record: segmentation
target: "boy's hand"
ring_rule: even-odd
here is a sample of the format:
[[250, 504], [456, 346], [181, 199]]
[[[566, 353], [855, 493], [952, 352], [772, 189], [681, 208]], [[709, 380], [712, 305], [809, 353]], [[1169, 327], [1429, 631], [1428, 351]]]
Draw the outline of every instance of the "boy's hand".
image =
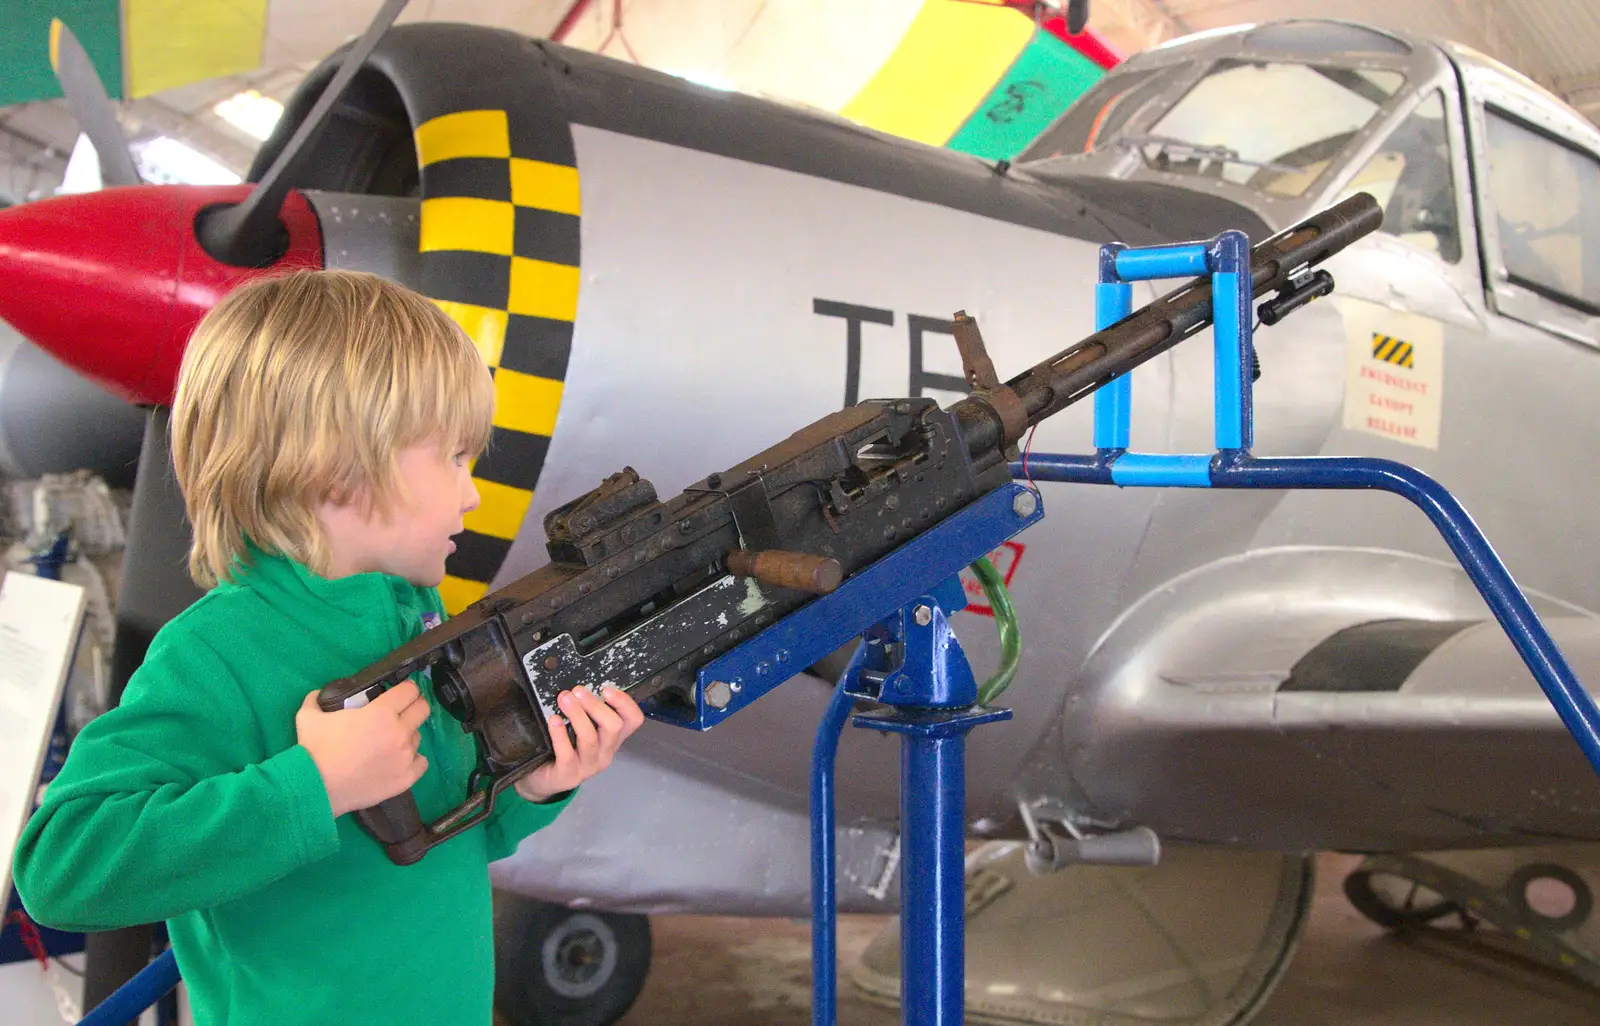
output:
[[605, 687], [603, 701], [584, 686], [562, 691], [557, 700], [578, 741], [575, 750], [561, 716], [551, 716], [549, 726], [554, 760], [519, 778], [514, 785], [518, 794], [528, 801], [542, 802], [554, 795], [573, 789], [608, 766], [621, 743], [642, 725], [644, 717], [636, 702], [625, 691], [612, 687]]
[[317, 691], [310, 692], [296, 715], [297, 739], [310, 753], [322, 777], [335, 816], [376, 805], [409, 789], [427, 770], [427, 760], [417, 752], [420, 742], [419, 728], [431, 711], [415, 682], [406, 680], [377, 697], [365, 707], [325, 713], [317, 705]]

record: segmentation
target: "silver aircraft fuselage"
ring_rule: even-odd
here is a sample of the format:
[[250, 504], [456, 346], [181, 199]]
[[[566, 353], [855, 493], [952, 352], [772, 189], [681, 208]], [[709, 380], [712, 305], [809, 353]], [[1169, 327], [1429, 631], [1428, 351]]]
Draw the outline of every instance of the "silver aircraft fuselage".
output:
[[[630, 464], [668, 496], [860, 398], [959, 394], [961, 366], [947, 321], [958, 308], [975, 314], [1003, 379], [1090, 334], [1099, 244], [1179, 242], [1238, 227], [1257, 240], [1357, 190], [1385, 206], [1385, 228], [1331, 262], [1337, 293], [1258, 333], [1257, 454], [1383, 456], [1420, 466], [1463, 500], [1549, 623], [1581, 679], [1600, 681], [1600, 567], [1592, 445], [1600, 423], [1600, 131], [1518, 74], [1463, 48], [1337, 22], [1281, 22], [1178, 41], [1126, 60], [1006, 167], [496, 30], [428, 23], [385, 33], [297, 180], [320, 226], [324, 264], [372, 270], [417, 287], [481, 330], [497, 366], [497, 445], [475, 466], [486, 500], [451, 560], [456, 587], [501, 585], [545, 563], [542, 516]], [[1143, 826], [1170, 840], [1283, 850], [1410, 850], [1600, 840], [1600, 785], [1425, 517], [1390, 496], [1045, 485], [1046, 520], [995, 554], [1020, 614], [1025, 648], [1007, 723], [980, 728], [968, 743], [968, 807], [974, 835], [1021, 837], [1029, 818], [1091, 832]], [[803, 674], [705, 735], [650, 723], [554, 824], [493, 869], [498, 884], [548, 900], [629, 910], [798, 914], [807, 907], [808, 759], [830, 682]], [[146, 430], [119, 611], [118, 660], [135, 665], [149, 636], [195, 596], [182, 573], [187, 537], [158, 409]], [[899, 771], [895, 738], [851, 730], [839, 752], [840, 900], [847, 909], [892, 906]], [[1134, 372], [1132, 444], [1137, 451], [1201, 453], [1213, 450], [1210, 347], [1191, 339]], [[454, 199], [506, 204], [526, 186], [509, 241], [438, 222]], [[1092, 449], [1089, 402], [1044, 422], [1031, 444], [1037, 453]], [[337, 55], [308, 77], [256, 164], [267, 169], [334, 73]], [[505, 141], [462, 159], [423, 125], [506, 124]], [[999, 658], [993, 622], [974, 607], [954, 620], [979, 675]], [[506, 148], [529, 177], [508, 183]], [[1166, 289], [1137, 285], [1136, 306]]]
[[[1415, 464], [1462, 499], [1537, 605], [1583, 680], [1600, 680], [1600, 580], [1592, 444], [1600, 424], [1589, 397], [1600, 387], [1600, 228], [1600, 209], [1600, 132], [1529, 81], [1466, 49], [1334, 23], [1286, 23], [1174, 43], [1131, 58], [1082, 99], [1008, 171], [1191, 238], [1238, 226], [1259, 237], [1363, 188], [1386, 204], [1386, 230], [1334, 261], [1336, 296], [1258, 333], [1257, 454], [1381, 456]], [[1253, 493], [1044, 485], [1046, 520], [1000, 554], [1023, 625], [1023, 670], [1005, 698], [1016, 718], [975, 732], [968, 745], [969, 812], [975, 833], [1020, 836], [1019, 804], [1087, 830], [1146, 825], [1167, 838], [1286, 850], [1409, 850], [1527, 843], [1536, 838], [1600, 839], [1600, 786], [1425, 517], [1393, 497], [1354, 493]], [[964, 308], [978, 316], [1003, 377], [1091, 331], [1096, 244], [580, 125], [573, 129], [584, 187], [585, 275], [564, 402], [533, 511], [497, 580], [505, 581], [543, 562], [537, 517], [627, 461], [667, 494], [838, 405], [848, 373], [867, 395], [935, 394], [927, 375], [960, 373], [948, 335], [917, 337], [920, 321]], [[705, 736], [652, 724], [558, 824], [495, 870], [499, 881], [540, 896], [646, 910], [795, 911], [804, 906], [806, 766], [827, 683], [804, 675]], [[851, 730], [839, 754], [843, 902], [872, 908], [892, 870], [898, 742]], [[1194, 340], [1134, 373], [1133, 447], [1143, 452], [1211, 451], [1210, 346]], [[1087, 403], [1041, 426], [1034, 451], [1079, 453], [1093, 448]], [[999, 657], [991, 620], [969, 612], [955, 619], [979, 674]], [[1541, 145], [1564, 161], [1541, 204], [1518, 198], [1515, 176], [1538, 164]], [[821, 311], [858, 306], [858, 368], [846, 367], [848, 317]], [[717, 389], [727, 371], [762, 387]], [[1136, 305], [1165, 289], [1140, 285]]]

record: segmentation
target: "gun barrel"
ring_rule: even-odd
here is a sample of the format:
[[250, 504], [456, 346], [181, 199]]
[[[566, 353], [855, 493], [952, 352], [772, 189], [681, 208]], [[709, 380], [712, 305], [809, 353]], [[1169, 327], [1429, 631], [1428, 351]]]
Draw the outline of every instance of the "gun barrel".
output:
[[[1021, 401], [1029, 428], [1070, 405], [1117, 376], [1162, 353], [1212, 322], [1212, 285], [1209, 276], [1202, 275], [1115, 324], [1089, 336], [1006, 383]], [[1259, 243], [1251, 251], [1252, 299], [1285, 287], [1295, 275], [1327, 259], [1381, 226], [1382, 210], [1370, 194], [1359, 193]], [[968, 399], [952, 408], [963, 424], [969, 451], [975, 454], [1001, 445], [1003, 432], [998, 417], [982, 403]]]

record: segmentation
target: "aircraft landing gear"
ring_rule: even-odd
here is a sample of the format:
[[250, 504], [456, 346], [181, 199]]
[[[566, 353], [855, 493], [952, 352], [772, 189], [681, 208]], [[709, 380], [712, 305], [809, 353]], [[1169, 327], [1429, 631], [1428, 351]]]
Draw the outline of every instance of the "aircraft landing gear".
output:
[[651, 935], [647, 916], [574, 909], [496, 891], [494, 913], [496, 979], [494, 1004], [497, 1015], [513, 1026], [609, 1026], [625, 1014], [642, 989], [651, 961]]
[[1512, 849], [1496, 849], [1368, 856], [1345, 881], [1345, 892], [1356, 909], [1388, 930], [1408, 930], [1459, 943], [1475, 942], [1485, 952], [1512, 953], [1553, 967], [1594, 986], [1600, 986], [1600, 933], [1596, 929], [1596, 893], [1600, 888], [1600, 874], [1592, 846], [1571, 843]]

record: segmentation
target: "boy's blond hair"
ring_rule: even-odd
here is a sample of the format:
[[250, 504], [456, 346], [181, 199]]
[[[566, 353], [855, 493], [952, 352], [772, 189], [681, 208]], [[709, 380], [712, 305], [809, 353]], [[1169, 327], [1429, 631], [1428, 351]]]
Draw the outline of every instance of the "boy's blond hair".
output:
[[493, 381], [481, 355], [462, 330], [428, 299], [375, 275], [348, 271], [304, 271], [249, 282], [220, 301], [196, 327], [182, 361], [171, 416], [172, 458], [193, 531], [189, 573], [204, 588], [229, 578], [236, 559], [248, 561], [247, 540], [264, 551], [280, 553], [324, 573], [330, 556], [315, 511], [325, 502], [368, 501], [380, 515], [402, 498], [395, 456], [399, 450], [435, 438], [475, 457], [488, 439], [493, 403]]

